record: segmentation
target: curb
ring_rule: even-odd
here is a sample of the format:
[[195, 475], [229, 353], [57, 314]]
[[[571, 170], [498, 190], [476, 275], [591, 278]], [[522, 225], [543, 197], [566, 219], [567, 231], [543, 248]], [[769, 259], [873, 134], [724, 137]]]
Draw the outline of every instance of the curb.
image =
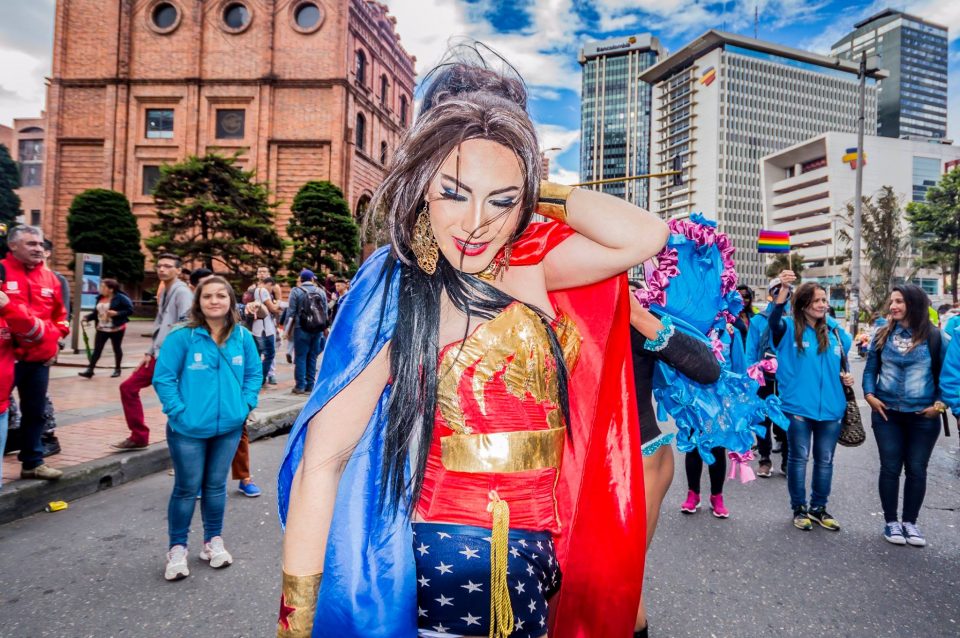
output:
[[[113, 454], [64, 469], [64, 476], [59, 481], [23, 480], [8, 484], [0, 493], [0, 525], [5, 524], [41, 511], [50, 502], [59, 500], [70, 502], [85, 496], [171, 468], [169, 451], [165, 443], [157, 443], [142, 451]], [[256, 420], [248, 426], [248, 436], [251, 442], [261, 438], [282, 433], [289, 430], [305, 403], [305, 399], [294, 404], [268, 411], [256, 411]]]

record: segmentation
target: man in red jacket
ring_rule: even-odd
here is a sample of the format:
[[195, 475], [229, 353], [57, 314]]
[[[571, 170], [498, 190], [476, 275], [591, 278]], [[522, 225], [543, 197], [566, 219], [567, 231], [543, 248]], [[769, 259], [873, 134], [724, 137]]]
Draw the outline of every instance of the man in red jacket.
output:
[[[9, 298], [4, 292], [0, 291], [0, 454], [5, 447], [10, 414], [10, 399], [14, 384], [15, 368], [14, 344], [13, 333], [28, 333], [34, 325], [34, 320], [26, 314], [21, 306], [9, 303]], [[0, 464], [0, 481], [2, 481], [2, 464]]]
[[23, 331], [11, 326], [15, 345], [15, 381], [22, 411], [21, 428], [23, 443], [18, 457], [22, 464], [21, 479], [57, 480], [63, 473], [44, 464], [41, 437], [44, 420], [43, 414], [49, 381], [49, 366], [59, 350], [58, 340], [70, 333], [58, 279], [44, 264], [43, 236], [40, 229], [26, 225], [14, 227], [8, 234], [7, 241], [10, 252], [0, 263], [1, 292], [8, 298], [8, 304], [17, 308], [6, 312], [22, 312], [28, 319]]

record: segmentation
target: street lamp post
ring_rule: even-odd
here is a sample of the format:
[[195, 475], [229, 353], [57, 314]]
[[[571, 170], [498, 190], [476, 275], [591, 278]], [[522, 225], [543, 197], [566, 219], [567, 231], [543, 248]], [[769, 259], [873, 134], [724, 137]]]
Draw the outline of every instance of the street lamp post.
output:
[[852, 329], [854, 336], [858, 333], [860, 302], [861, 244], [862, 206], [862, 188], [864, 127], [865, 113], [865, 92], [867, 59], [864, 51], [860, 59], [858, 75], [859, 83], [858, 109], [857, 150], [855, 186], [851, 278], [850, 311], [852, 315]]
[[880, 58], [876, 56], [868, 57], [863, 51], [859, 63], [858, 76], [859, 84], [858, 107], [857, 150], [855, 184], [852, 258], [851, 263], [851, 279], [850, 302], [848, 310], [853, 315], [851, 326], [855, 336], [858, 331], [859, 326], [861, 267], [862, 197], [864, 156], [865, 108], [866, 80], [868, 74], [876, 80], [889, 77], [889, 73], [879, 68]]

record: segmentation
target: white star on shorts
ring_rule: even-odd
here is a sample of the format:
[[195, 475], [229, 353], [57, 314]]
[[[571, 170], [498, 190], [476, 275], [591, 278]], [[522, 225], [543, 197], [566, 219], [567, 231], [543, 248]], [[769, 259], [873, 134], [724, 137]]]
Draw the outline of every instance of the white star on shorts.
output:
[[460, 619], [465, 621], [467, 626], [475, 624], [479, 625], [481, 623], [477, 622], [482, 618], [478, 616], [474, 616], [468, 612], [468, 615]]
[[533, 576], [535, 571], [532, 565], [527, 565], [526, 572], [527, 570], [528, 575]]
[[525, 590], [525, 586], [521, 581], [517, 581], [517, 584], [515, 588], [518, 594], [523, 593], [525, 593], [524, 588]]
[[531, 613], [536, 609], [536, 603], [534, 599], [531, 599], [529, 606], [528, 604], [528, 609], [529, 609]]
[[429, 585], [430, 579], [429, 579], [422, 575], [418, 580], [419, 584], [423, 587], [428, 587]]
[[465, 546], [465, 548], [463, 551], [457, 552], [465, 556], [467, 560], [478, 557], [478, 550], [472, 549]]
[[449, 605], [449, 606], [453, 606], [452, 602], [454, 598], [450, 597], [446, 597], [442, 593], [441, 596], [435, 600], [440, 603], [441, 607]]
[[450, 534], [449, 534], [445, 532], [438, 532], [438, 535], [441, 540], [447, 538], [447, 539], [451, 538]]
[[460, 586], [465, 589], [467, 589], [469, 593], [480, 592], [482, 593], [481, 586], [482, 588], [482, 584], [475, 584], [471, 582], [473, 581], [468, 581], [468, 584]]
[[418, 617], [425, 617], [427, 616], [427, 612], [423, 609], [418, 606]]
[[420, 552], [421, 557], [422, 556], [428, 554], [429, 552], [428, 553], [429, 546], [428, 546], [421, 542], [420, 546], [418, 547], [416, 551]]
[[525, 621], [517, 619], [515, 627], [515, 631], [517, 631], [523, 628]]
[[517, 558], [520, 556], [519, 551], [515, 548], [517, 547], [511, 547], [510, 552], [509, 552], [513, 557]]
[[518, 545], [519, 544], [525, 548], [527, 547], [527, 543], [526, 543], [525, 539], [521, 539], [519, 540], [518, 541]]
[[432, 628], [439, 633], [447, 633], [447, 628], [441, 624], [432, 627]]
[[434, 568], [440, 571], [441, 575], [448, 573], [452, 573], [452, 566], [446, 564], [441, 561], [440, 565]]

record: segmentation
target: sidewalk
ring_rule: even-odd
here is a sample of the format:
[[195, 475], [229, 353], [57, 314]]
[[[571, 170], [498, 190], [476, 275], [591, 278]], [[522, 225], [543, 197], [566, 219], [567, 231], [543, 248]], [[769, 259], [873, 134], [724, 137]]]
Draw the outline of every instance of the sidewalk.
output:
[[[146, 420], [151, 429], [150, 446], [143, 451], [116, 453], [109, 446], [129, 435], [122, 410], [118, 386], [140, 362], [150, 343], [148, 323], [133, 322], [123, 342], [123, 375], [112, 379], [113, 355], [108, 343], [93, 378], [88, 380], [76, 375], [87, 365], [85, 352], [75, 355], [66, 349], [51, 370], [49, 394], [55, 408], [58, 437], [63, 451], [44, 460], [51, 466], [64, 471], [64, 477], [55, 482], [19, 479], [20, 466], [15, 453], [3, 456], [3, 487], [0, 491], [0, 524], [40, 511], [49, 501], [62, 500], [68, 501], [168, 468], [170, 464], [165, 438], [165, 420], [155, 393], [151, 387], [141, 392]], [[290, 426], [305, 402], [306, 397], [290, 394], [293, 384], [293, 366], [287, 363], [281, 347], [276, 366], [278, 385], [268, 386], [261, 392], [259, 405], [254, 414], [257, 423], [248, 431], [250, 439], [255, 440]]]

